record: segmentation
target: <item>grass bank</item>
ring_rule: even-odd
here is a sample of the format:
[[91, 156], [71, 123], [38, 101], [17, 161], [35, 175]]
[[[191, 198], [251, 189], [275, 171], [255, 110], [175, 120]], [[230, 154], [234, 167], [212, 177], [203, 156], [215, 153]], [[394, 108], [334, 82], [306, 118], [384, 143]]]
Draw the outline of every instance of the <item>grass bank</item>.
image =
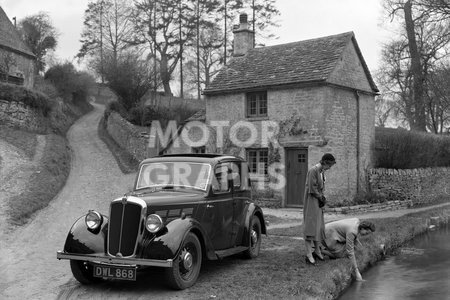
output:
[[25, 176], [28, 180], [23, 185], [19, 194], [7, 199], [0, 199], [7, 202], [6, 209], [9, 223], [13, 225], [22, 225], [26, 223], [35, 212], [47, 206], [63, 187], [70, 172], [71, 151], [65, 135], [67, 131], [70, 127], [78, 118], [92, 110], [93, 106], [87, 103], [78, 105], [65, 106], [65, 109], [52, 111], [50, 114], [58, 115], [59, 119], [52, 118], [53, 133], [44, 135], [45, 142], [45, 146], [38, 160], [35, 158], [38, 134], [21, 129], [16, 129], [1, 125], [0, 138], [22, 150], [30, 161], [30, 164], [23, 169], [18, 169], [17, 174], [19, 182], [21, 177]]
[[[304, 260], [305, 250], [303, 240], [299, 239], [302, 234], [302, 226], [296, 226], [288, 229], [272, 229], [267, 237], [263, 237], [262, 250], [259, 257], [252, 260], [247, 260], [238, 255], [226, 258], [219, 261], [207, 261], [203, 263], [198, 282], [188, 290], [181, 291], [176, 295], [183, 299], [336, 299], [352, 281], [351, 268], [348, 259], [325, 260], [316, 266], [307, 265]], [[384, 243], [390, 253], [415, 236], [427, 230], [427, 220], [431, 217], [440, 216], [446, 220], [450, 215], [450, 207], [440, 207], [396, 218], [372, 219], [378, 228], [374, 234], [361, 238], [362, 247], [357, 248], [356, 253], [358, 263], [364, 278], [364, 271], [383, 257], [379, 248], [379, 244]]]
[[[448, 222], [450, 215], [450, 207], [432, 208], [429, 210], [410, 214], [396, 218], [384, 218], [368, 219], [375, 223], [377, 229], [375, 233], [361, 238], [362, 248], [360, 245], [356, 250], [356, 254], [358, 265], [364, 278], [364, 271], [385, 257], [380, 249], [380, 245], [384, 244], [388, 254], [394, 254], [403, 244], [416, 236], [426, 232], [429, 224], [429, 220], [433, 217], [438, 217], [443, 222]], [[314, 267], [306, 268], [302, 273], [297, 275], [297, 281], [301, 284], [294, 284], [289, 288], [295, 293], [285, 294], [284, 297], [298, 297], [300, 299], [336, 299], [352, 281], [351, 268], [348, 259], [327, 260]], [[293, 226], [295, 227], [274, 229], [270, 230], [270, 235], [286, 239], [294, 237], [300, 237], [303, 230], [302, 226]], [[283, 263], [286, 272], [293, 274], [298, 266], [294, 267], [287, 264]], [[298, 256], [304, 256], [303, 241], [301, 251]]]
[[34, 155], [37, 142], [36, 134], [30, 132], [24, 131], [17, 129], [11, 128], [5, 125], [0, 125], [0, 138], [10, 144], [20, 149], [24, 152], [27, 157], [31, 159]]
[[101, 140], [106, 144], [108, 148], [115, 158], [118, 165], [122, 172], [126, 174], [136, 172], [140, 163], [128, 152], [115, 142], [113, 138], [109, 134], [106, 128], [106, 122], [103, 116], [99, 123], [98, 128], [98, 134]]
[[12, 197], [8, 199], [7, 211], [9, 223], [15, 225], [24, 225], [32, 215], [37, 211], [47, 206], [54, 197], [64, 185], [70, 171], [70, 148], [67, 141], [64, 137], [54, 134], [50, 134], [46, 136], [46, 145], [43, 151], [42, 157], [38, 164], [32, 167], [30, 171], [32, 172], [25, 190], [21, 194]]

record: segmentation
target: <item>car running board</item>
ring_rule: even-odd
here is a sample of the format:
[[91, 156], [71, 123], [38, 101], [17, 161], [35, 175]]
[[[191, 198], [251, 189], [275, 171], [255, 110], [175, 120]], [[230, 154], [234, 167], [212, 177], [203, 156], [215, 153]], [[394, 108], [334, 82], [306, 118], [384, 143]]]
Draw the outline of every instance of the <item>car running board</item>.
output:
[[223, 250], [215, 251], [215, 254], [219, 257], [217, 258], [222, 258], [239, 253], [244, 251], [248, 249], [248, 247], [242, 246], [238, 246], [240, 247], [236, 247]]

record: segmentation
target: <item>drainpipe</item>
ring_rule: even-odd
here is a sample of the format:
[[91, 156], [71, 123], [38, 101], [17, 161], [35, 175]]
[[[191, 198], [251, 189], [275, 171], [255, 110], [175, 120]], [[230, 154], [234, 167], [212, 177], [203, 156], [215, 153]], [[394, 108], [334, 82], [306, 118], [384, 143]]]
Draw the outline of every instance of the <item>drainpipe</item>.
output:
[[361, 192], [360, 191], [360, 94], [358, 90], [355, 90], [356, 102], [356, 166], [357, 176], [356, 180], [357, 188], [357, 193]]

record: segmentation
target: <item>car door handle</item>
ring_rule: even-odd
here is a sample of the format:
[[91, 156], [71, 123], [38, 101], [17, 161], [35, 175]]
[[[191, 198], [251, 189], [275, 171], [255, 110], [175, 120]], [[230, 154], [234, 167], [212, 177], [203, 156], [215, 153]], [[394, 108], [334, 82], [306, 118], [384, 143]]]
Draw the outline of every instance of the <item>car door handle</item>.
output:
[[205, 207], [208, 208], [213, 208], [215, 206], [210, 204], [209, 204]]

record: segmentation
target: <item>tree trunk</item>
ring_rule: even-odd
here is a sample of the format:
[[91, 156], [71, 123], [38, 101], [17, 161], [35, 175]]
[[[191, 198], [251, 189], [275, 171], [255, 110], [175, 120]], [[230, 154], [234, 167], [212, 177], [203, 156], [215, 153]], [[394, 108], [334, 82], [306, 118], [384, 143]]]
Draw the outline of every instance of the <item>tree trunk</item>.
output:
[[412, 15], [412, 4], [411, 0], [408, 0], [405, 4], [404, 8], [405, 18], [405, 23], [408, 40], [408, 44], [411, 57], [411, 69], [413, 76], [413, 90], [414, 112], [414, 123], [410, 125], [412, 130], [419, 131], [426, 131], [425, 107], [424, 102], [424, 76], [422, 68], [421, 60], [417, 45], [414, 23]]
[[170, 75], [168, 69], [168, 61], [166, 56], [162, 54], [161, 55], [160, 70], [161, 80], [164, 88], [164, 92], [166, 96], [171, 96], [172, 94], [170, 84]]

